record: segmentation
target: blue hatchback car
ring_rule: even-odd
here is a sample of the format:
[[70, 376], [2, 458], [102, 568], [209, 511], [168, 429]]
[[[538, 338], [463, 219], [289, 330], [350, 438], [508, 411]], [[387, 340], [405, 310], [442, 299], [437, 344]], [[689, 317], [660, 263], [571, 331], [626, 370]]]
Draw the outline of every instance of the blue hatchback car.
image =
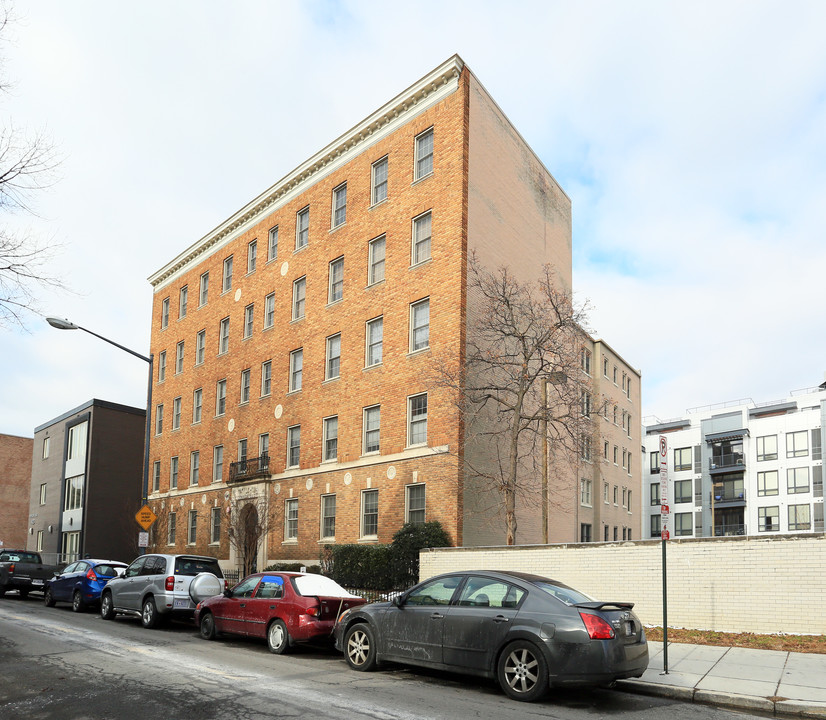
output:
[[98, 559], [84, 559], [68, 565], [58, 574], [46, 583], [44, 589], [44, 602], [47, 607], [52, 607], [58, 602], [67, 602], [72, 604], [73, 612], [83, 612], [87, 607], [99, 604], [102, 589], [111, 579], [122, 574], [127, 565], [122, 562]]

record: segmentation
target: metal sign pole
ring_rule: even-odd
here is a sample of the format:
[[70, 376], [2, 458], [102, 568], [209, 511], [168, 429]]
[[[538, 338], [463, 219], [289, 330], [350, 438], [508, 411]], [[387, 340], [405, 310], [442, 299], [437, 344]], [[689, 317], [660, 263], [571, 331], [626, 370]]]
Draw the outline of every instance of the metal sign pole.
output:
[[659, 437], [660, 453], [660, 485], [661, 519], [662, 572], [663, 623], [663, 670], [662, 674], [668, 674], [668, 644], [667, 591], [667, 558], [666, 545], [669, 538], [669, 517], [670, 511], [668, 501], [667, 440], [664, 435]]

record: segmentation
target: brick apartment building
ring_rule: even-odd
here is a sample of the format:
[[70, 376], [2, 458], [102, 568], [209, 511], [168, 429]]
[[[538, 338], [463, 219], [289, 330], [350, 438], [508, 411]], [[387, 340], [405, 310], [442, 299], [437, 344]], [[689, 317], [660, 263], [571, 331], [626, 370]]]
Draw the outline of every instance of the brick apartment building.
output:
[[[440, 520], [457, 546], [502, 542], [502, 521], [469, 517], [467, 496], [475, 490], [462, 476], [460, 423], [450, 397], [430, 380], [438, 358], [461, 358], [468, 326], [467, 257], [472, 250], [487, 267], [506, 265], [520, 279], [536, 278], [545, 262], [555, 268], [560, 289], [571, 289], [571, 204], [566, 195], [459, 57], [455, 55], [311, 158], [154, 273], [151, 349], [156, 359], [149, 501], [159, 516], [152, 537], [159, 546], [214, 554], [231, 565], [235, 559], [226, 531], [251, 500], [274, 520], [257, 566], [278, 560], [316, 561], [323, 543], [387, 542], [404, 521]], [[542, 537], [535, 509], [523, 508], [520, 542], [538, 542]], [[578, 540], [580, 526], [567, 518], [559, 537]], [[629, 399], [638, 405], [638, 373]], [[578, 498], [579, 483], [573, 479], [568, 497]]]
[[0, 511], [0, 547], [15, 548], [21, 549], [26, 547], [29, 509], [29, 497], [33, 439], [5, 434], [0, 434]]

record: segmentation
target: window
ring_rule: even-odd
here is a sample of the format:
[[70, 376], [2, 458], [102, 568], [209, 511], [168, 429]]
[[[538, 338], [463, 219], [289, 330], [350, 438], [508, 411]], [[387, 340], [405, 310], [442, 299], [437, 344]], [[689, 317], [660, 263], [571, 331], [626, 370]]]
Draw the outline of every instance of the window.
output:
[[264, 324], [264, 329], [270, 328], [274, 326], [275, 302], [275, 294], [271, 293], [265, 297]]
[[263, 433], [259, 435], [258, 450], [259, 457], [264, 458], [268, 458], [269, 452], [269, 433]]
[[374, 205], [384, 201], [387, 197], [388, 193], [388, 158], [385, 157], [372, 164], [372, 174], [371, 185], [372, 189], [371, 196], [371, 204]]
[[618, 463], [618, 446], [615, 445], [613, 448], [613, 462], [616, 466]]
[[302, 277], [293, 282], [293, 288], [292, 319], [297, 320], [303, 318], [305, 314], [306, 282], [306, 277]]
[[44, 484], [40, 484], [40, 488], [39, 503], [41, 506], [46, 504], [47, 494], [47, 483], [42, 483]]
[[426, 444], [427, 440], [427, 394], [425, 393], [408, 398], [408, 446]]
[[690, 536], [693, 534], [692, 521], [692, 513], [688, 512], [689, 513], [676, 513], [674, 516], [674, 531], [675, 537], [684, 536]]
[[[627, 495], [627, 507], [629, 514], [632, 510], [632, 490], [629, 489]], [[629, 528], [629, 532], [630, 534], [630, 530]]]
[[609, 499], [609, 483], [605, 482], [603, 484], [603, 500], [605, 504], [609, 504], [610, 500]]
[[220, 543], [221, 517], [221, 507], [212, 507], [210, 513], [210, 544], [216, 544]]
[[364, 408], [363, 431], [363, 453], [366, 454], [380, 451], [380, 405]]
[[269, 230], [268, 239], [268, 245], [267, 260], [268, 262], [276, 259], [278, 251], [278, 234], [279, 230], [277, 225]]
[[250, 397], [250, 393], [251, 369], [246, 369], [241, 372], [240, 400], [239, 404], [248, 404]]
[[287, 466], [291, 468], [300, 466], [300, 425], [288, 428], [288, 459]]
[[328, 303], [336, 302], [342, 299], [343, 295], [343, 274], [344, 258], [340, 257], [332, 261], [329, 265], [328, 298]]
[[165, 381], [166, 365], [166, 351], [162, 351], [159, 353], [158, 372], [158, 383], [161, 383]]
[[213, 482], [221, 482], [223, 479], [223, 445], [218, 445], [213, 448]]
[[183, 372], [184, 354], [184, 341], [179, 341], [176, 346], [176, 355], [175, 374], [179, 374]]
[[650, 518], [650, 537], [655, 538], [661, 537], [661, 515], [652, 515]]
[[361, 537], [376, 537], [378, 528], [378, 490], [372, 489], [362, 491]]
[[413, 220], [412, 256], [411, 261], [411, 265], [416, 265], [431, 258], [431, 238], [432, 216], [431, 212], [427, 212]]
[[327, 338], [326, 345], [325, 379], [331, 379], [338, 378], [340, 374], [341, 338], [340, 333]]
[[244, 316], [244, 323], [243, 336], [245, 340], [252, 336], [253, 332], [254, 308], [254, 304], [251, 304], [245, 307]]
[[627, 507], [627, 490], [624, 486], [622, 489], [622, 507], [625, 508]]
[[590, 462], [592, 455], [591, 442], [591, 438], [587, 436], [582, 436], [580, 443], [580, 455], [582, 460]]
[[584, 372], [589, 375], [591, 374], [591, 353], [587, 348], [582, 348], [581, 353], [581, 367]]
[[385, 277], [385, 264], [386, 236], [383, 235], [370, 241], [369, 245], [368, 274], [368, 285], [372, 285], [384, 281]]
[[757, 462], [763, 461], [774, 460], [778, 459], [777, 448], [777, 435], [769, 435], [756, 438], [757, 454]]
[[168, 325], [169, 321], [169, 314], [170, 300], [167, 296], [162, 302], [161, 315], [161, 329], [165, 329]]
[[791, 468], [787, 469], [787, 492], [791, 494], [808, 493], [810, 488], [809, 479], [809, 467], [803, 467], [801, 468]]
[[758, 507], [758, 532], [766, 532], [777, 531], [780, 529], [779, 520], [779, 506], [771, 506], [767, 507]]
[[592, 541], [592, 525], [587, 523], [580, 523], [580, 542], [585, 543]]
[[164, 408], [163, 404], [159, 404], [156, 408], [155, 435], [159, 435], [162, 433], [163, 423], [163, 414]]
[[216, 383], [216, 407], [215, 412], [216, 416], [221, 416], [225, 414], [226, 404], [226, 380], [222, 379]]
[[333, 208], [332, 211], [332, 228], [336, 228], [345, 223], [346, 218], [347, 185], [344, 183], [334, 189], [332, 195]]
[[321, 497], [321, 539], [326, 540], [335, 540], [336, 505], [336, 495], [325, 495]]
[[154, 461], [153, 466], [153, 483], [152, 487], [154, 492], [159, 492], [160, 488], [160, 484], [161, 466], [160, 461]]
[[200, 276], [199, 293], [199, 307], [207, 304], [208, 300], [209, 277], [209, 273], [205, 272]]
[[229, 332], [230, 318], [226, 317], [220, 321], [219, 328], [219, 355], [228, 352], [229, 346]]
[[222, 289], [222, 293], [225, 293], [231, 290], [232, 286], [233, 256], [230, 256], [223, 261]]
[[618, 371], [618, 370], [617, 366], [613, 366], [613, 381], [614, 385], [617, 385]]
[[757, 472], [757, 478], [758, 496], [773, 496], [779, 494], [779, 484], [778, 473], [778, 470]]
[[429, 299], [425, 299], [410, 305], [410, 351], [413, 352], [429, 347]]
[[415, 139], [415, 163], [414, 180], [418, 180], [432, 173], [433, 171], [433, 127], [418, 135]]
[[788, 505], [788, 531], [799, 530], [809, 530], [811, 526], [810, 519], [810, 506], [807, 504], [802, 504], [798, 505]]
[[291, 352], [290, 357], [289, 392], [293, 392], [301, 390], [302, 384], [303, 358], [303, 349], [298, 349]]
[[197, 486], [199, 483], [200, 457], [199, 451], [192, 451], [190, 459], [190, 486]]
[[298, 534], [298, 499], [294, 498], [285, 501], [285, 541], [292, 541], [297, 540]]
[[608, 441], [604, 441], [604, 459], [609, 461], [609, 457], [610, 445]]
[[691, 480], [674, 481], [674, 503], [686, 503], [693, 502], [693, 489]]
[[37, 532], [36, 547], [36, 551], [41, 552], [43, 551], [43, 546], [44, 530], [38, 530]]
[[336, 461], [337, 455], [338, 416], [332, 416], [323, 420], [323, 461]]
[[657, 506], [661, 504], [660, 497], [660, 491], [661, 487], [659, 482], [655, 483], [650, 483], [650, 506]]
[[659, 451], [653, 451], [649, 453], [649, 470], [650, 474], [659, 474], [660, 470], [659, 459]]
[[583, 478], [580, 482], [580, 497], [581, 505], [590, 507], [592, 504], [592, 480]]
[[201, 423], [202, 413], [203, 391], [200, 387], [193, 392], [193, 416], [192, 420], [193, 424]]
[[608, 378], [609, 362], [607, 358], [603, 358], [603, 374], [605, 378]]
[[197, 511], [191, 509], [188, 513], [188, 525], [187, 540], [188, 544], [193, 545], [196, 543], [197, 531]]
[[676, 449], [674, 451], [674, 467], [675, 471], [683, 471], [692, 469], [692, 449], [689, 447]]
[[168, 518], [168, 529], [167, 540], [169, 545], [174, 545], [176, 541], [176, 512], [170, 512]]
[[178, 485], [179, 460], [177, 456], [171, 457], [170, 466], [170, 489], [177, 489]]
[[296, 236], [295, 251], [299, 250], [308, 245], [309, 223], [309, 205], [297, 213], [296, 222]]
[[266, 361], [262, 363], [261, 378], [261, 397], [269, 396], [271, 393], [271, 387], [272, 365], [271, 361]]
[[379, 317], [369, 321], [366, 324], [366, 367], [370, 367], [382, 363], [383, 331], [383, 318]]
[[238, 446], [237, 460], [239, 464], [243, 467], [246, 462], [248, 455], [248, 442], [246, 438], [238, 440]]
[[618, 486], [614, 484], [613, 489], [613, 504], [618, 507], [619, 501], [618, 503], [619, 493]]
[[788, 433], [786, 436], [786, 458], [800, 457], [804, 457], [808, 455], [808, 434], [806, 430]]
[[426, 522], [426, 484], [420, 483], [406, 486], [406, 509], [405, 522], [416, 524], [420, 524]]
[[257, 259], [257, 240], [253, 240], [248, 244], [247, 261], [247, 274], [254, 273], [256, 269]]
[[177, 431], [180, 427], [181, 413], [181, 397], [176, 397], [173, 401], [173, 408], [172, 429]]
[[203, 364], [205, 357], [205, 330], [202, 330], [197, 333], [196, 338], [196, 366]]
[[[590, 393], [585, 390], [581, 390], [581, 412], [584, 417], [589, 417], [591, 412], [591, 397]], [[623, 463], [623, 467], [625, 466]]]
[[188, 291], [188, 286], [183, 286], [179, 292], [179, 319], [185, 318], [187, 313]]

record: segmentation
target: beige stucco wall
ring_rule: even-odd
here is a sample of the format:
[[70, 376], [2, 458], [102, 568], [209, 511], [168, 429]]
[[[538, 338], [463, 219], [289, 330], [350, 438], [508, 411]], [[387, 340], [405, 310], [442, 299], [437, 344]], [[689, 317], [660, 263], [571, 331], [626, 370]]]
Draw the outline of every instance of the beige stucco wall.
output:
[[[814, 634], [826, 634], [826, 616], [821, 609], [826, 590], [826, 533], [755, 538], [713, 538], [672, 541], [667, 544], [668, 626], [736, 632]], [[421, 579], [460, 569], [505, 569], [535, 573], [554, 578], [601, 600], [632, 601], [642, 622], [648, 626], [662, 625], [662, 547], [659, 541], [486, 548], [447, 548], [421, 552]]]

